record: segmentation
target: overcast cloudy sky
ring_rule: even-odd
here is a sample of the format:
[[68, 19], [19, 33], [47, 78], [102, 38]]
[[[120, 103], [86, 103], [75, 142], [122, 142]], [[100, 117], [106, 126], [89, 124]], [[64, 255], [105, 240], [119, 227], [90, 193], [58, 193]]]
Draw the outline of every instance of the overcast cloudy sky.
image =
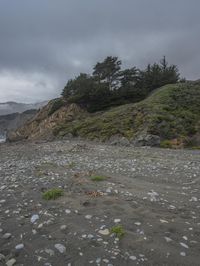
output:
[[116, 55], [122, 60], [124, 67], [133, 66], [143, 67], [147, 64], [158, 60], [165, 54], [169, 62], [178, 65], [182, 75], [189, 79], [200, 79], [200, 14], [200, 0], [116, 0], [57, 0], [0, 0], [0, 101], [36, 102], [59, 96], [62, 89], [68, 79], [73, 77], [80, 72], [91, 72], [95, 63], [108, 55]]

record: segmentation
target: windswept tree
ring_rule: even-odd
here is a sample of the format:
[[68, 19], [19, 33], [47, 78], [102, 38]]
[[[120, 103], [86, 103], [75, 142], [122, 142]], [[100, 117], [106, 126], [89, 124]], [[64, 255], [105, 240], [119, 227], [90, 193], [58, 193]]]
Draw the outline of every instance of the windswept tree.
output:
[[131, 86], [135, 85], [136, 81], [137, 83], [138, 77], [138, 69], [135, 67], [131, 67], [133, 68], [123, 70], [119, 72], [118, 77], [118, 78], [120, 81], [122, 87], [125, 86]]
[[110, 92], [108, 87], [107, 84], [101, 83], [96, 83], [93, 77], [82, 72], [79, 76], [72, 80], [69, 80], [63, 90], [62, 95], [67, 101], [68, 102], [72, 103], [76, 103], [86, 108], [87, 110], [92, 112], [95, 111], [103, 109], [108, 106], [109, 106], [109, 102]]
[[107, 83], [110, 89], [112, 89], [116, 88], [117, 84], [117, 79], [119, 72], [121, 68], [121, 61], [116, 57], [109, 56], [102, 62], [98, 62], [94, 67], [93, 75], [95, 79], [96, 80], [100, 83], [105, 82], [103, 83]]
[[69, 101], [77, 101], [82, 102], [87, 101], [88, 98], [93, 86], [93, 82], [92, 78], [88, 75], [84, 73], [80, 73], [80, 75], [74, 79], [69, 80], [63, 90], [62, 95], [65, 98]]
[[105, 60], [96, 64], [92, 75], [82, 73], [73, 80], [69, 80], [63, 90], [62, 95], [66, 101], [76, 103], [86, 108], [88, 111], [93, 112], [104, 109], [109, 107], [132, 102], [137, 102], [144, 99], [152, 91], [164, 85], [179, 82], [179, 72], [176, 65], [169, 65], [164, 56], [159, 63], [149, 64], [144, 70], [140, 70], [135, 67], [128, 69], [121, 70], [121, 61], [116, 57], [108, 56]]
[[135, 85], [145, 90], [146, 90], [147, 93], [162, 86], [169, 84], [173, 84], [178, 82], [180, 76], [179, 71], [176, 65], [168, 65], [168, 61], [167, 63], [165, 56], [163, 58], [160, 62], [160, 63], [149, 64], [146, 68], [145, 70], [140, 71], [138, 78], [137, 84]]

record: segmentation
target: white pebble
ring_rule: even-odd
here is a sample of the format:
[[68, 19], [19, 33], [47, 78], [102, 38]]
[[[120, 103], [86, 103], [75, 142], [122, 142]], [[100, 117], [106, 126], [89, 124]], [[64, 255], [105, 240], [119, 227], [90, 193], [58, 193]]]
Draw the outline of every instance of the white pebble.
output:
[[39, 218], [39, 215], [35, 214], [31, 217], [31, 223], [35, 223]]
[[137, 259], [135, 256], [130, 256], [129, 258], [134, 261]]
[[24, 244], [19, 244], [15, 246], [16, 251], [17, 250], [20, 250], [24, 248]]

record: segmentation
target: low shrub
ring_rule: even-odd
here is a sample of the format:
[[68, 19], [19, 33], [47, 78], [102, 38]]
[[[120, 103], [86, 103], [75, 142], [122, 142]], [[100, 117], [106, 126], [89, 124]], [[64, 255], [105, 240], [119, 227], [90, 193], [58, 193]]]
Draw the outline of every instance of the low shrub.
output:
[[63, 194], [63, 190], [58, 188], [55, 188], [51, 189], [43, 193], [42, 197], [44, 198], [42, 199], [49, 200], [54, 200], [62, 196]]

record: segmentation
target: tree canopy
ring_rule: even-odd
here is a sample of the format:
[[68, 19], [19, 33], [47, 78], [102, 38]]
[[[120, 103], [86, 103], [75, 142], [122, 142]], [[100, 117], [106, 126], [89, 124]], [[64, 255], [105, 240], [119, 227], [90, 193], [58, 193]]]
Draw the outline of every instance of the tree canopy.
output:
[[179, 81], [179, 71], [176, 65], [169, 65], [164, 56], [159, 63], [148, 64], [144, 70], [140, 70], [134, 66], [127, 69], [121, 69], [121, 61], [116, 57], [109, 56], [101, 62], [99, 62], [94, 66], [92, 75], [82, 73], [74, 79], [69, 80], [63, 90], [62, 95], [68, 102], [73, 102], [81, 105], [91, 112], [101, 110], [113, 106], [142, 100], [152, 91], [164, 85], [176, 83]]

